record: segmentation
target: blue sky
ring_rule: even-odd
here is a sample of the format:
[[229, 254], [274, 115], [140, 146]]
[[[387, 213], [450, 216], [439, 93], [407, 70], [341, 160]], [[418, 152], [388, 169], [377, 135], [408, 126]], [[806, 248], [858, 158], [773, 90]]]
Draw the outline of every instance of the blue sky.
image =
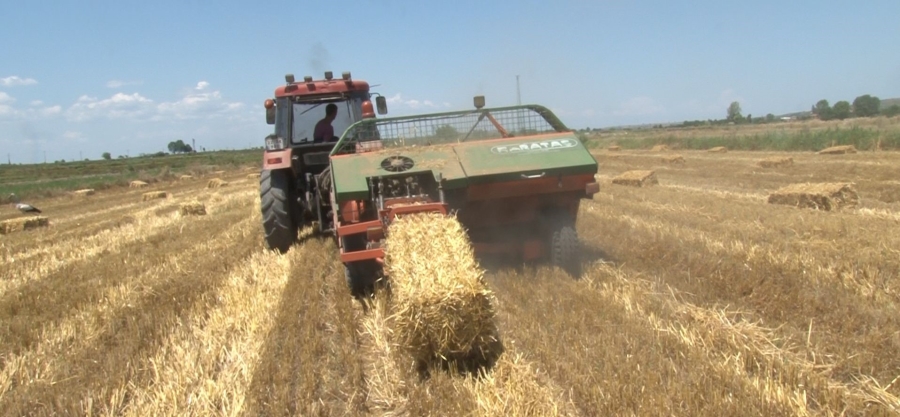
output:
[[326, 1], [218, 2], [186, 1], [32, 2], [0, 0], [0, 157], [19, 163], [43, 162], [45, 150], [48, 159], [99, 158], [102, 152], [134, 155], [165, 150], [168, 141], [193, 139], [208, 150], [259, 146], [271, 127], [265, 124], [262, 104], [288, 72], [320, 78], [324, 70], [345, 71], [379, 86], [372, 89], [388, 97], [391, 115], [470, 108], [472, 95], [485, 94], [489, 106], [516, 104], [515, 76], [520, 75], [522, 101], [550, 106], [572, 129], [724, 117], [729, 102], [740, 101], [744, 114], [782, 113], [805, 110], [820, 99], [852, 101], [857, 95], [870, 94], [885, 98], [900, 97], [900, 4], [897, 0], [857, 2], [784, 2], [556, 1]]

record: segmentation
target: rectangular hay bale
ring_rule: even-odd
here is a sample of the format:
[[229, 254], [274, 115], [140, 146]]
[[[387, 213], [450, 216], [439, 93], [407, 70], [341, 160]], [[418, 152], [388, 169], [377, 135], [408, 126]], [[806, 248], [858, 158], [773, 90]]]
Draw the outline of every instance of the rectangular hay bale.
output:
[[727, 148], [723, 146], [718, 146], [716, 147], [715, 147], [708, 149], [708, 152], [715, 153], [725, 153], [727, 152]]
[[200, 215], [205, 215], [207, 214], [205, 206], [202, 202], [193, 201], [187, 203], [181, 204], [179, 208], [179, 213], [181, 216]]
[[683, 164], [686, 162], [683, 156], [681, 155], [673, 155], [671, 156], [666, 156], [662, 157], [662, 162], [670, 164]]
[[856, 148], [852, 145], [844, 145], [842, 146], [835, 146], [826, 148], [817, 152], [817, 154], [853, 154], [857, 153]]
[[142, 193], [142, 201], [148, 201], [156, 199], [165, 199], [169, 197], [168, 193], [164, 191], [156, 191], [152, 192]]
[[215, 178], [210, 180], [207, 184], [207, 188], [218, 188], [227, 186], [229, 184], [228, 182], [218, 178]]
[[141, 188], [145, 187], [149, 184], [148, 183], [143, 181], [137, 180], [133, 181], [131, 181], [129, 185], [130, 188]]
[[246, 178], [251, 179], [259, 179], [261, 175], [260, 173], [251, 173], [246, 176]]
[[612, 145], [607, 148], [609, 152], [610, 151], [620, 151], [621, 149], [621, 147], [617, 145]]
[[193, 176], [191, 175], [181, 175], [177, 178], [180, 180], [189, 180], [193, 179]]
[[652, 152], [661, 152], [670, 150], [670, 149], [667, 145], [663, 144], [657, 144], [659, 145], [654, 145], [651, 149]]
[[19, 231], [29, 230], [49, 226], [49, 219], [44, 216], [33, 216], [31, 217], [27, 217], [8, 219], [0, 222], [0, 234], [7, 234]]
[[827, 211], [835, 210], [845, 207], [852, 207], [858, 205], [859, 197], [857, 192], [851, 183], [800, 183], [789, 185], [781, 188], [769, 195], [767, 203], [789, 205], [802, 208], [809, 208]]
[[82, 190], [77, 190], [73, 192], [73, 195], [81, 197], [94, 195], [96, 190], [92, 189], [80, 189]]
[[475, 259], [473, 249], [466, 232], [456, 218], [436, 213], [421, 213], [398, 218], [390, 226], [386, 241], [385, 267], [391, 283], [391, 308], [390, 323], [395, 342], [421, 364], [436, 361], [491, 361], [499, 355], [501, 350], [495, 322], [494, 296], [484, 282], [483, 271]]
[[791, 166], [793, 165], [793, 161], [792, 157], [771, 157], [758, 161], [758, 166], [765, 168], [775, 168]]
[[654, 171], [650, 170], [633, 170], [631, 171], [627, 171], [612, 179], [612, 183], [615, 184], [629, 186], [640, 187], [651, 186], [659, 183]]

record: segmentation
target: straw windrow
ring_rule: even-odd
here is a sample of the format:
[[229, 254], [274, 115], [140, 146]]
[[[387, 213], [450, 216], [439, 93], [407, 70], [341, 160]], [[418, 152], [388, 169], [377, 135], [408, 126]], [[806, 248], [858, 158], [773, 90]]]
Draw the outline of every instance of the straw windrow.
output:
[[406, 216], [398, 219], [391, 224], [386, 242], [386, 266], [391, 284], [392, 298], [391, 325], [396, 343], [408, 351], [418, 363], [425, 364], [437, 360], [484, 363], [492, 363], [502, 351], [494, 321], [495, 314], [493, 295], [487, 288], [483, 278], [483, 271], [476, 261], [466, 232], [455, 218], [433, 213]]
[[41, 216], [34, 216], [30, 217], [16, 218], [5, 220], [0, 223], [0, 234], [8, 234], [13, 232], [33, 229], [41, 227], [45, 227], [49, 225], [49, 221], [47, 217]]
[[839, 209], [843, 207], [849, 207], [856, 206], [859, 201], [859, 195], [851, 183], [801, 183], [785, 186], [771, 194], [768, 198], [768, 202], [772, 204], [782, 204], [828, 211]]

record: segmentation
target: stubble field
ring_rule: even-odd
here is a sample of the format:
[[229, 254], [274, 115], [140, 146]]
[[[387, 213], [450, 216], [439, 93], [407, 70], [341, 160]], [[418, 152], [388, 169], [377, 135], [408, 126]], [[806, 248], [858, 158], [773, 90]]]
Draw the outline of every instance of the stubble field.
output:
[[[34, 201], [50, 219], [51, 227], [0, 236], [0, 415], [599, 415], [897, 415], [900, 408], [900, 153], [876, 152], [829, 156], [795, 152], [793, 167], [758, 168], [757, 160], [782, 154], [755, 152], [682, 152], [685, 164], [662, 163], [663, 152], [599, 152], [601, 193], [582, 203], [577, 229], [584, 247], [583, 271], [576, 278], [556, 268], [485, 261], [487, 284], [496, 296], [499, 330], [505, 350], [496, 366], [480, 375], [461, 375], [434, 370], [425, 376], [415, 372], [386, 335], [385, 310], [378, 299], [367, 309], [349, 296], [332, 240], [311, 234], [283, 257], [264, 250], [256, 182], [233, 171], [228, 188], [206, 189], [204, 180], [154, 184], [151, 189], [171, 192], [172, 198], [140, 202], [144, 190], [110, 189], [85, 198], [61, 197]], [[833, 213], [767, 204], [767, 194], [789, 183], [852, 181], [861, 196], [861, 205]], [[611, 185], [611, 177], [630, 169], [654, 169], [661, 184], [643, 189]], [[207, 216], [180, 217], [177, 205], [194, 198], [206, 204]], [[6, 205], [0, 219], [18, 216]]]

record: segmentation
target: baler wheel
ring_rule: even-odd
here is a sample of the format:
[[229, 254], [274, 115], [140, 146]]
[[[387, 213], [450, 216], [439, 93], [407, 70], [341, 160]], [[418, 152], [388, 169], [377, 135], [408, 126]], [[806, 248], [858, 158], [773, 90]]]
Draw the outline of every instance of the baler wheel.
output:
[[[374, 260], [365, 260], [360, 261], [344, 263], [344, 270], [347, 283], [353, 297], [361, 297], [372, 293], [376, 282], [379, 277], [381, 270], [380, 264]], [[348, 236], [341, 238], [343, 242], [343, 247], [347, 250], [353, 251], [365, 249], [366, 243], [364, 238], [357, 236]]]
[[551, 239], [551, 263], [565, 270], [571, 274], [577, 273], [579, 259], [578, 252], [579, 245], [576, 230], [571, 226], [566, 225], [556, 228], [553, 232]]
[[281, 253], [285, 253], [296, 240], [298, 235], [298, 230], [294, 213], [296, 209], [289, 176], [286, 170], [263, 170], [260, 177], [260, 187], [261, 207], [266, 244], [269, 248], [277, 250]]

